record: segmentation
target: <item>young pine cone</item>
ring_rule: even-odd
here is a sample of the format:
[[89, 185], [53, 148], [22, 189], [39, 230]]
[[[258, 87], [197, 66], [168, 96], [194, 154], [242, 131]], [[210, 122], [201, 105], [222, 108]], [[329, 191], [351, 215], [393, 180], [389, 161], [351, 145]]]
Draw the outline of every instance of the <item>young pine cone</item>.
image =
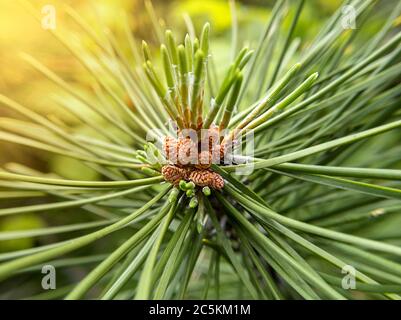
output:
[[182, 138], [176, 139], [172, 137], [167, 136], [164, 141], [163, 148], [164, 153], [168, 162], [172, 164], [179, 165], [179, 166], [191, 164], [196, 162], [197, 156], [197, 145], [189, 138]]
[[161, 172], [165, 180], [173, 184], [174, 185], [178, 185], [181, 179], [182, 180], [187, 180], [188, 176], [188, 170], [184, 168], [180, 168], [173, 165], [166, 165], [162, 167]]
[[224, 181], [222, 177], [218, 174], [212, 171], [208, 170], [203, 170], [177, 167], [173, 165], [164, 165], [161, 171], [164, 179], [174, 185], [178, 185], [181, 180], [192, 181], [196, 185], [202, 187], [208, 186], [209, 187], [217, 190], [221, 190], [224, 186]]
[[164, 140], [163, 147], [163, 151], [166, 158], [168, 162], [173, 163], [177, 163], [178, 155], [178, 140], [172, 137], [168, 136], [166, 136]]
[[209, 128], [207, 136], [202, 139], [209, 139], [201, 142], [201, 146], [207, 150], [198, 151], [198, 144], [188, 137], [181, 137], [177, 139], [170, 137], [166, 137], [164, 141], [163, 148], [166, 158], [170, 164], [162, 167], [162, 174], [167, 181], [177, 186], [181, 180], [191, 181], [196, 185], [202, 187], [209, 187], [220, 191], [224, 186], [224, 180], [220, 175], [210, 170], [211, 163], [219, 163], [224, 156], [224, 148], [219, 143], [219, 130], [217, 127]]
[[179, 139], [178, 142], [178, 163], [182, 165], [185, 165], [192, 164], [196, 163], [198, 155], [198, 148], [196, 144], [189, 138], [184, 138], [186, 139]]
[[203, 187], [207, 186], [217, 190], [221, 190], [224, 186], [224, 181], [222, 177], [218, 174], [215, 172], [208, 170], [192, 170], [194, 171], [190, 171], [188, 179], [193, 182], [197, 185]]

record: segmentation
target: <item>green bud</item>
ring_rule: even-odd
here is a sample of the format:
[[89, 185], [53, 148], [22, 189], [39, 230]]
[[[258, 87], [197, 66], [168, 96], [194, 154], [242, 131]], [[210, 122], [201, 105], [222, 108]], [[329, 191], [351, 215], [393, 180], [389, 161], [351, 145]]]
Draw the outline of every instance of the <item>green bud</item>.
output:
[[186, 191], [187, 190], [186, 186], [186, 182], [185, 180], [181, 180], [179, 183], [179, 187], [182, 191]]
[[194, 196], [195, 195], [195, 191], [192, 189], [190, 189], [186, 191], [186, 196], [189, 197], [189, 198]]
[[205, 196], [210, 196], [211, 194], [211, 190], [210, 188], [206, 186], [207, 187], [203, 187], [202, 190], [202, 191]]
[[192, 190], [195, 189], [195, 185], [194, 182], [190, 181], [191, 182], [186, 183], [186, 188], [187, 190], [192, 189]]
[[193, 197], [190, 202], [189, 205], [190, 208], [196, 208], [198, 205], [198, 201], [197, 197]]

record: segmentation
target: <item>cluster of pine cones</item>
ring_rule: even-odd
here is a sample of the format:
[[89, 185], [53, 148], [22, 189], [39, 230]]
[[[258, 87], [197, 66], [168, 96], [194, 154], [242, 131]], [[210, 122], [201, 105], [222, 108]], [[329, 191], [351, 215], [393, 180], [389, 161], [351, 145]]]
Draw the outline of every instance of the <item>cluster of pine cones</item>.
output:
[[224, 179], [217, 173], [210, 170], [211, 164], [218, 164], [224, 157], [224, 146], [220, 145], [219, 129], [216, 126], [205, 131], [204, 137], [196, 141], [190, 137], [184, 137], [180, 132], [177, 138], [167, 136], [164, 141], [163, 148], [164, 154], [169, 164], [162, 167], [162, 173], [166, 181], [176, 185], [182, 180], [191, 181], [196, 185], [202, 187], [209, 187], [220, 191], [224, 186]]

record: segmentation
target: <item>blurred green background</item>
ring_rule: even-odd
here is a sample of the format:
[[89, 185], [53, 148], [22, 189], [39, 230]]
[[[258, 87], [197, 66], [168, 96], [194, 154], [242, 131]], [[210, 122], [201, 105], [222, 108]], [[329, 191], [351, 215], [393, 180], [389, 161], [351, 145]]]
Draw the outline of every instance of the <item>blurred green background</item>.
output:
[[[31, 108], [51, 117], [58, 116], [53, 97], [59, 90], [20, 58], [19, 53], [24, 52], [29, 53], [72, 84], [78, 84], [84, 88], [90, 85], [91, 79], [75, 59], [48, 31], [43, 29], [40, 24], [18, 1], [0, 0], [0, 92], [22, 103]], [[36, 7], [39, 15], [43, 6], [50, 4], [56, 8], [56, 23], [74, 32], [77, 26], [69, 20], [65, 12], [65, 5], [69, 5], [85, 18], [96, 31], [100, 33], [99, 20], [110, 28], [112, 32], [118, 33], [122, 31], [121, 19], [118, 18], [122, 11], [127, 12], [132, 30], [138, 40], [144, 39], [151, 43], [155, 43], [155, 35], [151, 33], [151, 23], [143, 0], [86, 0], [50, 1], [34, 0], [30, 2]], [[217, 61], [226, 61], [231, 39], [231, 19], [229, 2], [225, 0], [186, 0], [176, 1], [154, 0], [153, 5], [162, 24], [183, 35], [186, 29], [184, 16], [191, 16], [197, 32], [205, 21], [210, 21], [212, 28], [212, 36], [213, 52]], [[236, 2], [240, 34], [239, 41], [252, 46], [269, 17], [274, 0], [244, 0]], [[31, 150], [0, 142], [0, 165], [14, 160], [41, 169], [51, 169], [58, 172], [67, 166], [66, 159], [44, 157]], [[307, 2], [296, 35], [306, 39], [317, 33], [319, 22], [339, 7], [340, 0], [315, 0]], [[64, 123], [74, 124], [74, 118], [64, 114], [60, 117]], [[0, 105], [0, 117], [12, 115], [4, 107]], [[83, 178], [82, 172], [76, 177], [72, 176], [68, 166], [64, 173], [70, 178]]]

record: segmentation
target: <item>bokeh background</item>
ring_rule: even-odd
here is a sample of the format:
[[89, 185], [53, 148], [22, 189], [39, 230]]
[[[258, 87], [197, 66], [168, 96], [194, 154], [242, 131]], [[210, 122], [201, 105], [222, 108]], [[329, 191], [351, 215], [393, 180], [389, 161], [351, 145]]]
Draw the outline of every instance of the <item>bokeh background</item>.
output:
[[[57, 99], [61, 93], [59, 89], [46, 78], [21, 59], [21, 53], [27, 52], [73, 85], [79, 85], [80, 90], [90, 89], [92, 79], [66, 48], [47, 30], [43, 29], [40, 22], [18, 1], [0, 0], [0, 92], [38, 112], [53, 118], [57, 117], [70, 126], [79, 125], [74, 118], [56, 107]], [[79, 29], [66, 13], [66, 7], [70, 6], [80, 15], [85, 18], [96, 33], [101, 33], [104, 24], [116, 35], [123, 33], [122, 12], [127, 13], [131, 29], [138, 42], [143, 39], [151, 45], [156, 43], [157, 36], [151, 32], [151, 22], [144, 0], [69, 0], [65, 1], [53, 0], [31, 0], [39, 16], [44, 5], [52, 5], [56, 10], [56, 27], [62, 27], [79, 35]], [[175, 1], [153, 0], [152, 3], [161, 24], [184, 36], [186, 29], [185, 17], [190, 15], [197, 33], [206, 20], [212, 24], [212, 48], [217, 66], [225, 66], [230, 50], [232, 24], [229, 1], [225, 0], [181, 0]], [[28, 148], [9, 144], [0, 141], [0, 165], [10, 162], [19, 162], [44, 171], [48, 170], [72, 179], [95, 179], [94, 173], [88, 170], [76, 161], [56, 156], [46, 155]], [[239, 30], [239, 43], [244, 43], [250, 46], [257, 41], [264, 26], [270, 15], [274, 0], [241, 0], [236, 2]], [[342, 0], [314, 0], [307, 2], [303, 12], [303, 16], [297, 28], [296, 35], [306, 41], [317, 33], [320, 21], [330, 15], [340, 4]], [[10, 111], [0, 105], [0, 126], [2, 117], [11, 116]]]

